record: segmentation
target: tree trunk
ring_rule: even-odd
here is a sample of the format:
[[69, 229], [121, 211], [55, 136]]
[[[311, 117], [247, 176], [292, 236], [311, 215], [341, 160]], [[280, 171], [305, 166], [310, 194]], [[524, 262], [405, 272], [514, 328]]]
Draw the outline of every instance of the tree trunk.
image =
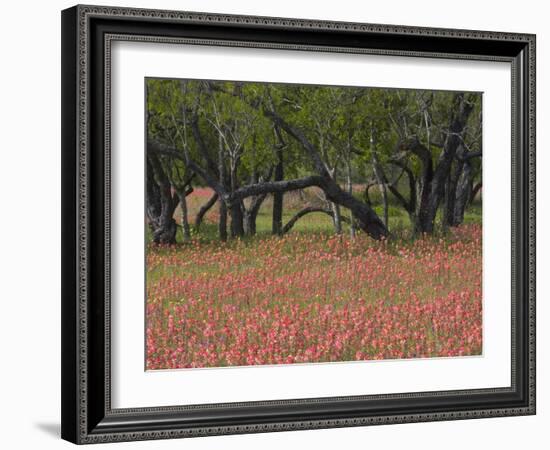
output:
[[172, 245], [176, 243], [176, 239], [177, 225], [174, 219], [170, 215], [170, 217], [163, 215], [157, 223], [154, 230], [153, 235], [153, 242], [157, 244], [167, 244]]
[[148, 157], [147, 159], [147, 165], [146, 176], [147, 180], [146, 187], [147, 191], [146, 202], [146, 213], [151, 234], [153, 234], [155, 230], [155, 223], [161, 215], [161, 191], [159, 186], [155, 179], [152, 167]]
[[[275, 192], [273, 195], [272, 226], [272, 234], [277, 235], [283, 234], [282, 228], [283, 226], [282, 222], [283, 216], [283, 202], [284, 192]], [[282, 181], [284, 178], [284, 171], [283, 150], [282, 145], [277, 146], [276, 151], [277, 162], [275, 167], [274, 176], [274, 181]]]
[[[459, 214], [459, 218], [455, 213], [457, 208], [458, 186], [459, 180], [463, 175], [463, 174], [466, 169], [465, 164], [470, 165], [464, 162], [465, 150], [461, 144], [456, 151], [456, 160], [454, 163], [454, 171], [451, 166], [448, 180], [445, 200], [444, 223], [448, 226], [454, 227], [458, 225], [462, 222], [463, 214]], [[465, 203], [461, 206], [466, 207]]]
[[267, 196], [267, 194], [262, 194], [264, 195], [254, 197], [249, 208], [245, 209], [244, 216], [244, 223], [245, 233], [251, 236], [256, 234], [256, 220], [260, 209], [263, 202]]
[[433, 230], [436, 213], [443, 195], [446, 181], [449, 175], [452, 162], [455, 156], [456, 152], [462, 141], [461, 136], [466, 125], [469, 116], [474, 106], [465, 98], [463, 93], [455, 94], [454, 100], [455, 108], [453, 112], [449, 129], [444, 145], [443, 149], [439, 157], [437, 167], [434, 174], [430, 188], [430, 196], [423, 222], [424, 231], [431, 233]]
[[[352, 197], [353, 195], [353, 186], [352, 182], [351, 163], [349, 160], [347, 163], [347, 184], [348, 192]], [[354, 212], [350, 211], [351, 215], [350, 220], [350, 237], [353, 239], [355, 236], [355, 229], [353, 213]], [[387, 222], [385, 225], [387, 226]]]
[[373, 127], [371, 127], [370, 143], [371, 149], [371, 155], [373, 166], [375, 178], [377, 182], [382, 196], [383, 208], [383, 223], [389, 231], [388, 224], [388, 201], [387, 188], [386, 184], [387, 182], [386, 178], [382, 173], [382, 169], [379, 161], [378, 156], [375, 145], [375, 138], [374, 134], [375, 132]]
[[336, 235], [337, 234], [341, 234], [342, 232], [342, 222], [341, 213], [339, 205], [333, 202], [331, 202], [331, 206], [333, 222]]
[[227, 231], [227, 208], [225, 202], [219, 199], [219, 218], [218, 229], [219, 237], [221, 241], [227, 241], [228, 236]]
[[300, 143], [310, 158], [312, 163], [322, 182], [318, 186], [322, 188], [330, 201], [350, 209], [357, 220], [359, 227], [373, 238], [378, 239], [384, 238], [388, 235], [388, 231], [383, 223], [376, 214], [369, 206], [343, 191], [331, 177], [316, 147], [312, 144], [301, 130], [291, 125], [287, 122], [273, 110], [263, 109], [263, 114], [274, 122], [274, 124], [279, 126]]
[[217, 201], [219, 197], [217, 193], [214, 193], [210, 198], [199, 210], [196, 216], [194, 224], [195, 229], [198, 231], [206, 214], [214, 205]]
[[388, 224], [388, 189], [386, 185], [387, 183], [386, 177], [383, 176], [378, 157], [375, 151], [372, 155], [372, 163], [374, 171], [374, 176], [379, 189], [382, 196], [382, 206], [384, 214], [384, 224], [389, 231]]
[[424, 151], [417, 138], [414, 148], [417, 149], [412, 151], [422, 160], [422, 174], [418, 181], [418, 198], [417, 202], [418, 208], [414, 228], [414, 234], [431, 231], [430, 219], [429, 206], [431, 191], [431, 184], [433, 180], [434, 170], [431, 149], [431, 129], [426, 108], [424, 111], [424, 121], [426, 129], [427, 146]]
[[244, 233], [248, 236], [252, 236], [256, 234], [256, 220], [257, 214], [255, 214], [251, 211], [247, 209], [244, 213]]
[[147, 189], [148, 197], [147, 202], [148, 206], [147, 209], [149, 224], [152, 234], [152, 239], [155, 244], [176, 244], [176, 237], [177, 225], [173, 217], [173, 215], [179, 201], [177, 195], [172, 195], [171, 186], [162, 166], [156, 155], [152, 152], [148, 152], [147, 163]]
[[407, 150], [413, 153], [420, 159], [422, 166], [422, 175], [419, 185], [421, 186], [420, 199], [417, 211], [417, 227], [416, 231], [429, 233], [433, 232], [436, 213], [444, 196], [447, 183], [450, 175], [452, 164], [458, 149], [462, 144], [462, 135], [470, 114], [473, 109], [473, 105], [463, 93], [459, 93], [454, 96], [453, 103], [454, 105], [446, 138], [435, 169], [433, 167], [431, 149], [426, 147], [415, 137], [400, 145], [403, 150]]
[[455, 221], [455, 211], [457, 192], [458, 179], [461, 175], [463, 168], [463, 163], [457, 162], [456, 164], [457, 166], [453, 172], [452, 170], [447, 183], [445, 195], [445, 207], [443, 220], [446, 225], [452, 227], [458, 225]]
[[[227, 233], [227, 206], [224, 199], [220, 197], [219, 212], [220, 216], [219, 221], [219, 227], [218, 227], [220, 239], [222, 241], [227, 241], [228, 236]], [[219, 186], [225, 186], [225, 175], [224, 152], [223, 141], [221, 135], [219, 135], [218, 140], [218, 162]], [[221, 197], [222, 193], [219, 193]]]
[[466, 161], [461, 176], [458, 182], [456, 193], [456, 198], [453, 213], [453, 226], [456, 226], [460, 224], [464, 221], [464, 215], [466, 207], [468, 206], [472, 190], [472, 167], [470, 163]]
[[231, 217], [231, 238], [237, 238], [244, 236], [243, 212], [240, 200], [235, 202], [232, 202], [228, 209]]
[[387, 187], [385, 183], [381, 183], [383, 184], [379, 185], [381, 192], [382, 196], [383, 210], [383, 222], [387, 229], [389, 230], [389, 213], [388, 200]]
[[402, 170], [407, 176], [408, 179], [409, 197], [408, 201], [405, 196], [401, 194], [397, 187], [401, 175], [394, 181], [389, 184], [387, 178], [381, 167], [381, 172], [387, 185], [389, 190], [395, 197], [407, 212], [412, 226], [412, 233], [414, 237], [418, 231], [417, 205], [419, 200], [418, 197], [418, 182], [415, 177], [413, 172], [409, 167], [407, 163], [397, 159], [392, 158], [389, 162]]
[[[220, 195], [222, 200], [228, 204], [235, 199], [243, 199], [253, 195], [268, 193], [287, 192], [291, 190], [297, 190], [312, 186], [317, 186], [325, 192], [328, 200], [352, 210], [358, 226], [374, 239], [382, 239], [388, 235], [387, 230], [383, 223], [369, 206], [345, 192], [331, 179], [326, 170], [316, 167], [320, 175], [313, 175], [298, 179], [275, 182], [265, 182], [244, 186], [230, 193], [221, 182], [224, 178], [223, 174], [219, 173], [219, 182], [212, 175], [202, 168], [187, 155], [184, 160], [192, 170]], [[177, 151], [166, 145], [155, 143], [159, 152], [174, 156], [178, 155]]]
[[301, 189], [312, 186], [316, 186], [323, 190], [328, 201], [351, 210], [357, 222], [358, 227], [375, 239], [380, 239], [387, 236], [387, 231], [384, 225], [373, 210], [365, 203], [348, 194], [336, 183], [329, 177], [324, 177], [313, 175], [299, 179], [276, 182], [266, 182], [245, 186], [236, 190], [232, 195], [227, 197], [233, 201], [238, 198], [246, 198], [253, 195], [258, 195], [263, 193], [286, 192]]
[[351, 210], [360, 228], [375, 239], [380, 239], [388, 236], [388, 232], [382, 221], [378, 217], [374, 211], [367, 205], [354, 197], [343, 191], [336, 183], [331, 180], [326, 180], [325, 185], [323, 189], [329, 200]]
[[481, 191], [482, 187], [482, 183], [480, 180], [472, 189], [472, 191], [470, 196], [469, 203], [472, 203], [475, 199], [476, 195]]
[[368, 182], [365, 186], [363, 195], [364, 201], [368, 206], [372, 207], [372, 202], [370, 198], [370, 189], [377, 183], [372, 182]]
[[416, 191], [418, 196], [416, 203], [417, 207], [414, 233], [423, 232], [427, 232], [430, 227], [429, 206], [431, 191], [431, 184], [433, 180], [434, 171], [432, 158], [430, 150], [422, 145], [417, 138], [412, 138], [404, 147], [420, 158], [422, 168], [420, 177], [417, 181]]
[[188, 210], [186, 198], [187, 195], [185, 191], [178, 194], [180, 200], [181, 218], [182, 225], [183, 239], [186, 242], [191, 239], [191, 235], [189, 223], [188, 218]]
[[[330, 206], [333, 213], [332, 218], [333, 216], [333, 222], [335, 233], [339, 235], [342, 234], [342, 217], [340, 207], [337, 203], [331, 201]], [[333, 183], [340, 188], [336, 181], [337, 167], [335, 166], [328, 172], [328, 176], [332, 183]], [[324, 196], [327, 196], [326, 192]]]

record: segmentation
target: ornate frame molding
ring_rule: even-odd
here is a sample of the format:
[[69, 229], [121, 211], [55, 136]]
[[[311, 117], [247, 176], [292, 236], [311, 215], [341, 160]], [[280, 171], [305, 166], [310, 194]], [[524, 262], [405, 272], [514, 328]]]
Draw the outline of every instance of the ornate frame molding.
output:
[[[63, 258], [63, 378], [72, 380], [63, 389], [63, 437], [77, 443], [90, 443], [322, 428], [535, 414], [535, 52], [535, 35], [523, 34], [294, 19], [90, 6], [77, 6], [63, 12], [64, 43], [63, 60], [64, 91], [63, 108], [64, 207], [63, 220], [65, 228]], [[152, 426], [142, 424], [140, 417], [155, 415], [156, 424], [173, 414], [185, 412], [189, 407], [112, 410], [110, 402], [110, 270], [110, 117], [110, 48], [113, 40], [236, 46], [427, 57], [503, 61], [512, 62], [512, 85], [520, 102], [513, 101], [513, 153], [527, 187], [526, 191], [517, 192], [517, 184], [512, 188], [519, 201], [513, 205], [513, 225], [520, 235], [518, 244], [526, 256], [522, 264], [518, 288], [528, 295], [519, 301], [524, 303], [524, 320], [520, 326], [526, 350], [516, 362], [516, 342], [513, 346], [513, 363], [519, 362], [523, 372], [517, 375], [513, 364], [513, 382], [510, 388], [372, 396], [361, 397], [364, 401], [391, 399], [411, 400], [431, 397], [502, 394], [516, 391], [516, 375], [520, 376], [528, 397], [510, 406], [407, 413], [373, 414], [349, 417], [273, 421], [265, 423], [227, 424], [217, 426]], [[242, 27], [250, 33], [264, 28], [272, 32], [314, 30], [332, 32], [344, 36], [348, 33], [372, 34], [383, 40], [387, 37], [439, 39], [471, 41], [472, 51], [450, 52], [428, 50], [371, 48], [257, 41], [158, 36], [107, 32], [99, 37], [104, 46], [102, 62], [105, 73], [103, 104], [104, 110], [103, 144], [104, 148], [103, 207], [106, 212], [104, 226], [104, 292], [105, 304], [102, 329], [105, 354], [103, 408], [91, 404], [89, 394], [96, 389], [98, 373], [90, 373], [90, 347], [98, 343], [90, 338], [98, 324], [92, 320], [91, 271], [98, 260], [90, 257], [92, 244], [90, 233], [95, 226], [91, 201], [91, 185], [100, 181], [92, 177], [91, 155], [92, 101], [98, 95], [90, 81], [96, 70], [93, 59], [98, 47], [92, 48], [94, 34], [91, 23], [99, 19], [124, 23], [129, 20], [146, 25], [154, 22], [172, 26], [191, 25], [207, 27]], [[350, 400], [352, 398], [337, 397], [326, 399], [297, 400], [247, 403], [254, 406], [287, 406]], [[481, 41], [499, 42], [513, 54], [483, 54], [474, 52]], [[135, 418], [135, 424], [123, 427], [118, 424], [129, 417]], [[204, 410], [245, 404], [220, 405], [197, 407]], [[513, 327], [521, 319], [513, 308]], [[521, 50], [513, 56], [515, 47]]]

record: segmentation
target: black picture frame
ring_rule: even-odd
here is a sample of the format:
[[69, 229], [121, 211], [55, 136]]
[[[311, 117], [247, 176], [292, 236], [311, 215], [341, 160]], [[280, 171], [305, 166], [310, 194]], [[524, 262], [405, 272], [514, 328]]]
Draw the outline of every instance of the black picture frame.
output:
[[[182, 12], [78, 5], [62, 12], [62, 437], [77, 444], [229, 434], [491, 417], [535, 414], [535, 35], [527, 34], [428, 28]], [[326, 398], [172, 407], [158, 407], [118, 410], [111, 408], [110, 393], [110, 212], [109, 97], [110, 43], [115, 39], [172, 42], [185, 39], [221, 45], [304, 50], [358, 52], [375, 54], [463, 59], [508, 61], [512, 64], [512, 267], [512, 382], [510, 387], [503, 388]]]

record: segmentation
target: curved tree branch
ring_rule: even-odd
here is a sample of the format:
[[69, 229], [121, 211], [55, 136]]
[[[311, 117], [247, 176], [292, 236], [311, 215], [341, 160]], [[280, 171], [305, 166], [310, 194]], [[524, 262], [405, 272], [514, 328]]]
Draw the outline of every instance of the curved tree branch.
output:
[[273, 123], [282, 129], [289, 135], [299, 142], [306, 151], [314, 164], [316, 170], [321, 176], [331, 177], [315, 146], [309, 140], [301, 130], [291, 125], [273, 110], [263, 108], [263, 114], [268, 118], [275, 122]]
[[230, 194], [232, 201], [246, 198], [252, 196], [256, 196], [270, 193], [283, 192], [287, 192], [293, 190], [303, 189], [308, 187], [315, 186], [323, 188], [324, 184], [324, 180], [322, 177], [314, 175], [298, 179], [290, 180], [264, 182], [248, 185], [240, 188]]
[[[284, 226], [281, 233], [285, 234], [290, 231], [299, 219], [308, 214], [317, 212], [326, 214], [331, 217], [334, 218], [334, 213], [332, 210], [319, 207], [308, 206], [297, 212]], [[350, 223], [349, 218], [344, 216], [340, 218], [344, 222]]]
[[416, 191], [416, 180], [414, 175], [412, 171], [405, 162], [397, 159], [390, 159], [389, 162], [394, 165], [402, 169], [407, 175], [409, 183], [409, 201], [407, 201], [403, 195], [397, 190], [396, 183], [392, 183], [389, 188], [392, 193], [409, 213], [414, 213], [416, 209], [416, 200], [417, 196]]
[[214, 193], [207, 202], [203, 205], [202, 205], [197, 214], [195, 220], [195, 228], [198, 230], [201, 224], [206, 213], [214, 206], [217, 201], [219, 197], [217, 193], [215, 191]]
[[306, 151], [313, 163], [321, 181], [322, 185], [319, 185], [323, 190], [330, 201], [351, 210], [361, 229], [375, 239], [380, 239], [388, 236], [388, 231], [386, 227], [371, 207], [341, 189], [339, 185], [333, 180], [316, 148], [307, 138], [302, 131], [288, 123], [272, 109], [271, 110], [264, 108], [263, 111], [265, 116], [269, 118], [277, 125], [299, 142]]
[[471, 159], [478, 157], [482, 157], [482, 151], [476, 151], [474, 152], [465, 152], [465, 154], [460, 156], [457, 153], [456, 158], [456, 159], [462, 162], [465, 162]]
[[222, 184], [217, 181], [217, 179], [210, 175], [211, 174], [190, 158], [187, 151], [180, 152], [175, 148], [162, 143], [153, 139], [148, 139], [148, 150], [160, 154], [169, 155], [178, 158], [186, 163], [189, 168], [199, 176], [221, 196], [226, 197], [226, 192]]
[[480, 190], [482, 189], [482, 183], [480, 180], [473, 188], [470, 197], [469, 202], [472, 203]]
[[[275, 124], [300, 143], [305, 150], [313, 164], [318, 175], [298, 180], [270, 182], [246, 186], [228, 193], [219, 182], [191, 159], [186, 151], [184, 153], [186, 162], [191, 170], [195, 171], [202, 178], [218, 193], [225, 203], [229, 206], [235, 201], [249, 196], [272, 192], [285, 192], [289, 190], [305, 188], [311, 186], [317, 186], [324, 190], [327, 199], [351, 210], [360, 228], [376, 240], [388, 236], [388, 229], [372, 209], [367, 205], [341, 189], [337, 183], [333, 180], [314, 144], [310, 142], [301, 130], [290, 124], [275, 112], [272, 104], [270, 109], [258, 99], [256, 101], [244, 100], [244, 97], [240, 96], [249, 106], [260, 111]], [[200, 151], [205, 153], [204, 143], [197, 142]], [[195, 120], [194, 133], [198, 130], [198, 125]], [[228, 95], [236, 95], [225, 91], [220, 90]]]

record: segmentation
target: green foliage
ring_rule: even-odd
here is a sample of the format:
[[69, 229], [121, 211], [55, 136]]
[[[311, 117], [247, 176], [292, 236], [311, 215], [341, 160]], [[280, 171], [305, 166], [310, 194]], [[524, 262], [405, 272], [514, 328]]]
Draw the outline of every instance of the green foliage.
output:
[[[452, 92], [378, 88], [302, 85], [249, 82], [160, 79], [147, 78], [146, 82], [147, 104], [147, 136], [175, 149], [177, 154], [161, 155], [161, 162], [173, 185], [177, 187], [191, 172], [185, 161], [193, 160], [219, 182], [221, 167], [226, 178], [222, 181], [228, 189], [265, 181], [272, 175], [277, 159], [276, 149], [283, 147], [285, 180], [315, 173], [313, 161], [299, 142], [281, 129], [276, 130], [275, 122], [265, 115], [265, 111], [274, 111], [292, 126], [299, 130], [314, 145], [331, 176], [345, 189], [351, 190], [351, 185], [366, 185], [376, 179], [375, 164], [379, 165], [389, 183], [394, 183], [403, 196], [408, 198], [408, 184], [402, 170], [395, 165], [395, 158], [400, 158], [417, 179], [423, 169], [420, 160], [412, 154], [402, 155], [398, 143], [414, 136], [431, 152], [433, 163], [437, 161], [448, 133], [449, 122], [455, 109], [456, 95]], [[466, 150], [481, 151], [481, 122], [482, 96], [478, 93], [464, 94], [475, 106], [462, 137]], [[388, 194], [391, 220], [405, 222], [408, 218], [405, 211], [392, 194]], [[481, 179], [481, 157], [471, 160], [474, 182]], [[206, 180], [196, 175], [193, 186], [207, 186]], [[371, 189], [372, 201], [379, 202], [378, 189]], [[472, 221], [476, 218], [467, 215], [465, 220]], [[197, 141], [197, 132], [202, 142]]]

